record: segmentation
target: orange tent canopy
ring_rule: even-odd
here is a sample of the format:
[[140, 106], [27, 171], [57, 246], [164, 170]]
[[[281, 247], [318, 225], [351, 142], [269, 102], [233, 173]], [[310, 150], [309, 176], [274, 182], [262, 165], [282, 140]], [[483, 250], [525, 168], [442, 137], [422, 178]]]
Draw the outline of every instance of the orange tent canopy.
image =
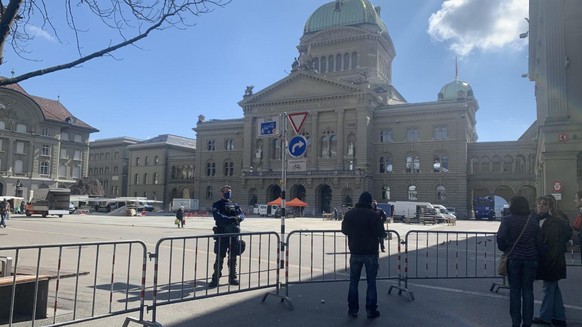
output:
[[295, 198], [290, 201], [286, 202], [286, 206], [293, 207], [305, 207], [309, 205], [307, 203], [303, 201], [298, 198]]
[[278, 198], [274, 200], [267, 203], [269, 205], [274, 205], [281, 206], [282, 201], [281, 197], [278, 197]]

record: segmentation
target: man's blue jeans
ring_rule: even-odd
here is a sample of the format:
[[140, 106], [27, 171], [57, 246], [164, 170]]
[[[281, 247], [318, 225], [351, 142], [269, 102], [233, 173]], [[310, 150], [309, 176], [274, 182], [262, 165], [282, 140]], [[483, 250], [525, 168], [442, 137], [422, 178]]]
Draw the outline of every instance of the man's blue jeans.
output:
[[0, 216], [0, 224], [1, 226], [5, 226], [5, 222], [7, 214], [5, 213], [1, 213]]
[[513, 326], [521, 326], [523, 321], [523, 326], [530, 326], [532, 323], [534, 312], [534, 305], [533, 284], [535, 279], [538, 263], [536, 259], [524, 259], [510, 258], [508, 264], [508, 279], [510, 290], [510, 313]]
[[545, 321], [549, 322], [554, 319], [565, 321], [566, 320], [565, 309], [561, 292], [557, 281], [543, 281], [543, 298], [540, 310], [540, 318]]
[[367, 283], [366, 300], [366, 311], [371, 314], [377, 310], [377, 298], [376, 279], [379, 267], [378, 255], [356, 255], [352, 254], [350, 258], [350, 282], [348, 296], [348, 307], [351, 312], [357, 312], [359, 309], [359, 303], [358, 284], [360, 279], [362, 267], [365, 266]]

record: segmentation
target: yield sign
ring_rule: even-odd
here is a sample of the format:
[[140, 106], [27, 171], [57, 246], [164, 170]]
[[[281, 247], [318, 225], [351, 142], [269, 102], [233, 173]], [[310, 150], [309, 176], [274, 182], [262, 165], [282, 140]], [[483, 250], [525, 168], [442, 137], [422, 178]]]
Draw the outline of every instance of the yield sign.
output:
[[294, 113], [288, 114], [288, 117], [292, 125], [295, 132], [295, 133], [299, 133], [305, 121], [308, 114], [308, 112], [300, 112], [298, 113]]

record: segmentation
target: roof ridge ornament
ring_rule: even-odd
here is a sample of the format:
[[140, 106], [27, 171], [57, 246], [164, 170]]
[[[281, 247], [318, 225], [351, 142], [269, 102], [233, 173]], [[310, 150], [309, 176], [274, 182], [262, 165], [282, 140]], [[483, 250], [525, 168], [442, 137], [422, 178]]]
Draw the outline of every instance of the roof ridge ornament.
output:
[[335, 5], [335, 11], [341, 11], [341, 9], [343, 5], [343, 0], [336, 0]]

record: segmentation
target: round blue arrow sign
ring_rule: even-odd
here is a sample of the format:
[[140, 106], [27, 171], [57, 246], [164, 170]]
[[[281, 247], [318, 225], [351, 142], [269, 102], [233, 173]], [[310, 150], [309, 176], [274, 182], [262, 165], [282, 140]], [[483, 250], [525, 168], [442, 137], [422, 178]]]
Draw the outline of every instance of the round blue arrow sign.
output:
[[302, 135], [296, 135], [289, 141], [288, 148], [289, 154], [293, 157], [298, 157], [302, 156], [305, 152], [307, 148], [307, 139]]

